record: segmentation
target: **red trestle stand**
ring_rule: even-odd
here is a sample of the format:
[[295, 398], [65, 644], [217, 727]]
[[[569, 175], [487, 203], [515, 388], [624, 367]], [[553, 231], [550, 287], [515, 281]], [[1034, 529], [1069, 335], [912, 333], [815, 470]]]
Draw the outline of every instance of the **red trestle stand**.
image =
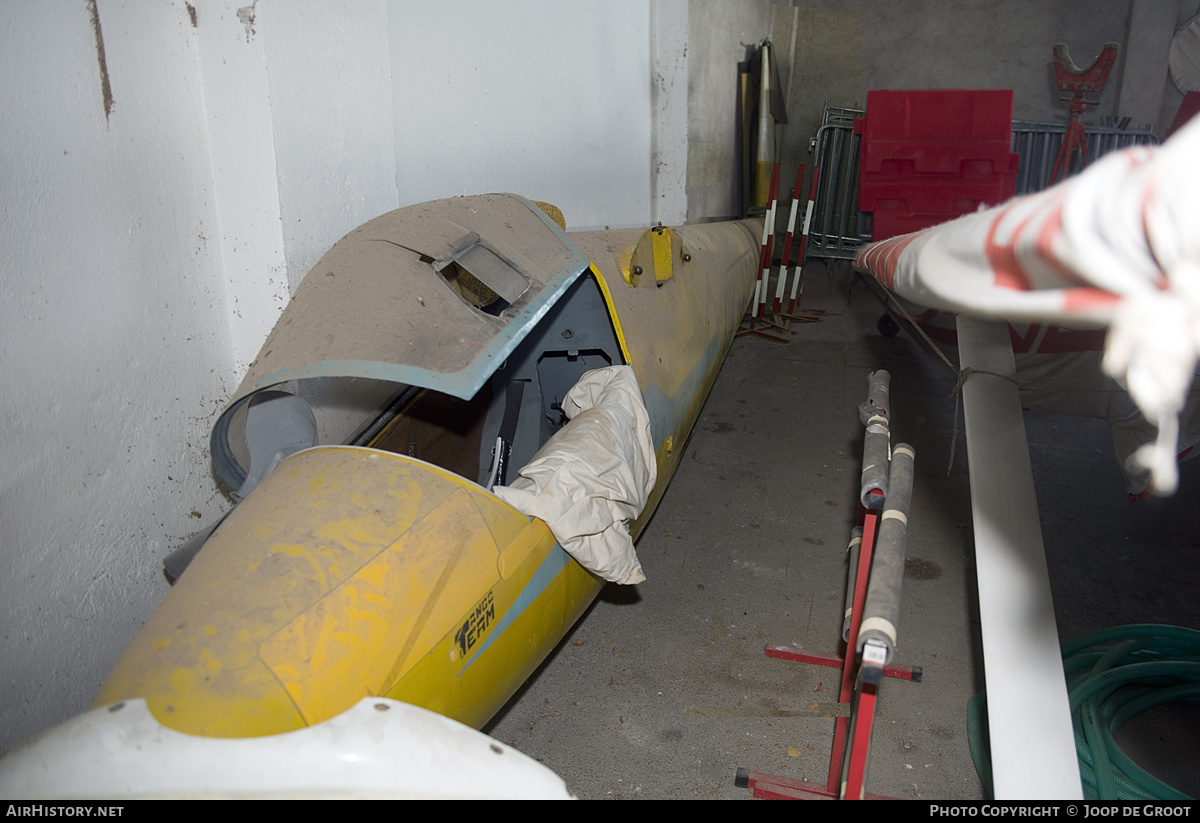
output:
[[888, 422], [890, 375], [881, 370], [869, 375], [869, 400], [858, 409], [866, 429], [859, 513], [860, 527], [854, 530], [849, 548], [851, 556], [847, 589], [847, 613], [843, 626], [844, 654], [833, 655], [801, 650], [791, 646], [767, 645], [767, 657], [842, 669], [839, 702], [851, 706], [850, 716], [836, 718], [827, 783], [821, 784], [738, 769], [734, 785], [752, 789], [755, 797], [767, 799], [883, 799], [864, 790], [874, 711], [880, 685], [884, 677], [920, 682], [921, 668], [892, 665], [904, 565], [907, 524], [913, 481], [913, 448], [902, 443], [891, 449]]

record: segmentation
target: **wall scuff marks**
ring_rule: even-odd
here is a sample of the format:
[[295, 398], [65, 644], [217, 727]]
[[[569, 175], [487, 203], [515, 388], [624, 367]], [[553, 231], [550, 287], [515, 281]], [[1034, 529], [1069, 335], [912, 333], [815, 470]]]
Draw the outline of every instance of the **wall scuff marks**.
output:
[[256, 13], [255, 8], [257, 4], [257, 0], [255, 0], [251, 5], [239, 8], [236, 13], [239, 20], [245, 28], [247, 44], [248, 44], [255, 33], [254, 25], [256, 17]]
[[87, 5], [94, 33], [101, 84], [103, 104], [107, 123], [113, 107], [113, 99], [106, 61], [105, 50], [96, 0], [87, 0]]

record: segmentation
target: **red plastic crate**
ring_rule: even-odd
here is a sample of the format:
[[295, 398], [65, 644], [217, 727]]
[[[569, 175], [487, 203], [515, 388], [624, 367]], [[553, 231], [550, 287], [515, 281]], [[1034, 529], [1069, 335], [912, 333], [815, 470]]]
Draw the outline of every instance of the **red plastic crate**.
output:
[[863, 142], [860, 170], [859, 209], [874, 212], [873, 238], [878, 240], [924, 228], [1006, 200], [1014, 194], [1019, 156], [1011, 151], [1012, 90], [874, 90], [869, 92], [866, 116], [862, 125]]
[[991, 180], [931, 180], [923, 178], [891, 182], [882, 182], [860, 186], [859, 209], [863, 211], [872, 211], [878, 208], [916, 212], [949, 212], [963, 207], [955, 205], [959, 201], [969, 201], [971, 210], [981, 204], [988, 206], [999, 204], [1010, 198], [1015, 188], [1015, 180], [1011, 181], [1003, 175]]
[[1011, 141], [943, 141], [911, 140], [907, 141], [877, 141], [864, 145], [862, 172], [864, 179], [880, 178], [891, 180], [904, 179], [913, 175], [946, 175], [973, 178], [990, 178], [1016, 170], [1020, 155], [1011, 152]]
[[1013, 90], [873, 90], [868, 93], [867, 112], [864, 127], [864, 144], [877, 141], [999, 141], [1010, 147], [1011, 137]]

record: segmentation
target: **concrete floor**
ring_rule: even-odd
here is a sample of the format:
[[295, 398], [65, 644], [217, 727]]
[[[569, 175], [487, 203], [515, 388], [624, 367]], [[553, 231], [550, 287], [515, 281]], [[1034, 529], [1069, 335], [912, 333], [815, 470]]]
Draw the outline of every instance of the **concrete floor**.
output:
[[[966, 702], [983, 684], [965, 445], [960, 434], [956, 462], [946, 476], [954, 425], [953, 376], [905, 337], [884, 338], [875, 330], [881, 304], [844, 272], [830, 278], [819, 272], [809, 276], [804, 305], [829, 311], [822, 323], [798, 325], [788, 346], [753, 337], [737, 339], [663, 501], [637, 544], [648, 581], [635, 587], [609, 586], [551, 657], [485, 731], [553, 768], [581, 799], [749, 799], [752, 792], [733, 786], [737, 767], [823, 783], [827, 772], [834, 720], [779, 715], [837, 701], [837, 671], [767, 659], [764, 644], [789, 644], [829, 653], [839, 652], [849, 534], [856, 512], [862, 430], [855, 408], [865, 399], [867, 371], [886, 367], [892, 374], [892, 439], [915, 445], [917, 465], [897, 663], [923, 668], [923, 683], [888, 681], [881, 692], [867, 781], [867, 791], [901, 798], [964, 799], [984, 797], [967, 748]], [[1183, 466], [1182, 491], [1173, 498], [1129, 505], [1103, 422], [1029, 412], [1026, 421], [1062, 640], [1127, 622], [1158, 622], [1200, 627], [1196, 591], [1200, 576], [1200, 460]], [[1183, 791], [1200, 792], [1200, 724], [1195, 716], [1156, 710], [1130, 723], [1121, 742]]]

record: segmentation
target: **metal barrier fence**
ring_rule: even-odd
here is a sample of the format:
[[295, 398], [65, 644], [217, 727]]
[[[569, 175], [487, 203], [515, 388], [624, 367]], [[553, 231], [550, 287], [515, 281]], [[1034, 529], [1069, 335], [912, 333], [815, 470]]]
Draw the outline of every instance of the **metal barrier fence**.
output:
[[[1013, 152], [1020, 154], [1016, 195], [1022, 195], [1043, 190], [1048, 187], [1050, 177], [1066, 131], [1066, 124], [1026, 121], [1013, 121]], [[1107, 153], [1137, 145], [1158, 145], [1158, 139], [1149, 128], [1131, 129], [1107, 125], [1096, 126], [1088, 125], [1085, 132], [1088, 156], [1093, 162]], [[1082, 161], [1078, 154], [1071, 161], [1069, 175], [1082, 171]]]
[[860, 234], [858, 204], [858, 184], [861, 135], [854, 133], [855, 119], [864, 116], [864, 110], [833, 106], [826, 103], [821, 125], [809, 144], [814, 156], [814, 167], [821, 169], [813, 215], [810, 225], [806, 257], [852, 259], [857, 249], [871, 238]]

